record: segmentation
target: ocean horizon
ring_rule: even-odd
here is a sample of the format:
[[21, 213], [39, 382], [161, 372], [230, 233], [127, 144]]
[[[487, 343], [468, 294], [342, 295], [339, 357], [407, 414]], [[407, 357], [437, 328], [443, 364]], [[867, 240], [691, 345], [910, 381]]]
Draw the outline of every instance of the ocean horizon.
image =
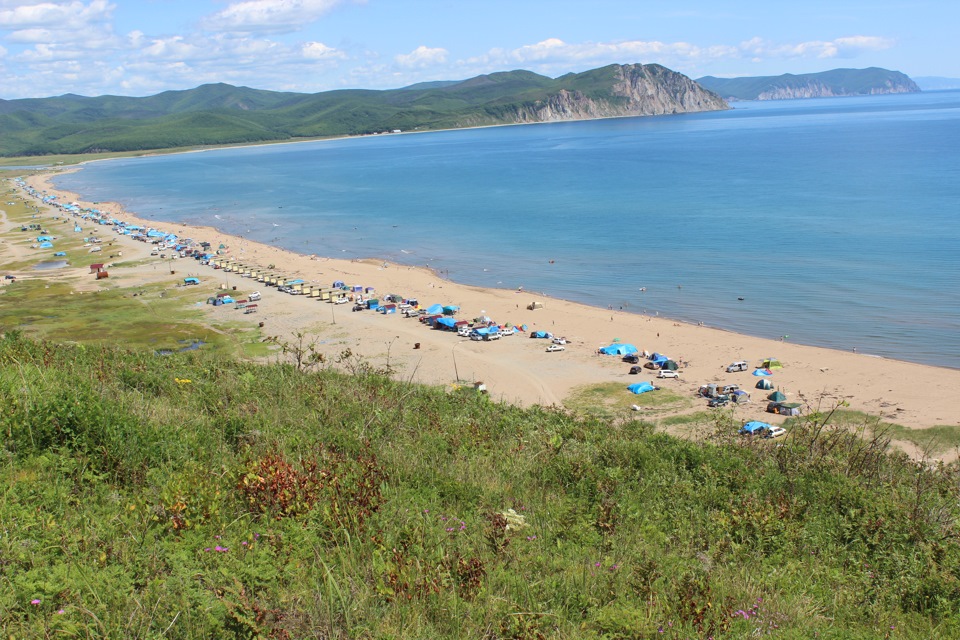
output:
[[375, 258], [428, 267], [450, 280], [480, 286], [530, 290], [603, 308], [667, 317], [746, 334], [960, 369], [960, 91], [864, 97], [737, 103], [732, 111], [387, 135], [225, 149], [89, 163], [77, 172], [56, 176], [53, 184], [93, 201], [113, 201], [167, 229], [178, 222], [213, 226], [227, 233], [302, 253], [337, 258]]

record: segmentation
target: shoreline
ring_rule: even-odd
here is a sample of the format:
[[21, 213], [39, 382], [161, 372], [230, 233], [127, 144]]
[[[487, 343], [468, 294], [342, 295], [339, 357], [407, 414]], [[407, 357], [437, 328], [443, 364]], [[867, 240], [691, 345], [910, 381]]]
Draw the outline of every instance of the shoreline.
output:
[[[720, 328], [590, 306], [537, 293], [459, 284], [424, 266], [408, 266], [372, 258], [352, 260], [304, 255], [219, 231], [212, 227], [152, 222], [109, 202], [85, 203], [78, 195], [53, 188], [49, 181], [53, 172], [78, 171], [80, 166], [52, 169], [25, 179], [35, 190], [59, 195], [61, 202], [77, 202], [87, 208], [96, 208], [127, 223], [164, 228], [179, 235], [227, 245], [227, 256], [263, 266], [273, 263], [291, 275], [316, 283], [339, 280], [376, 288], [378, 294], [396, 293], [418, 298], [422, 304], [460, 304], [462, 319], [486, 314], [496, 320], [569, 337], [570, 343], [564, 353], [543, 353], [545, 342], [519, 335], [492, 342], [472, 342], [445, 332], [430, 330], [414, 320], [370, 312], [348, 313], [349, 305], [338, 306], [267, 290], [264, 285], [235, 276], [234, 283], [247, 292], [260, 288], [264, 294], [257, 320], [266, 322], [264, 331], [288, 340], [299, 331], [316, 331], [321, 339], [319, 348], [332, 361], [344, 348], [375, 361], [385, 357], [398, 378], [433, 384], [448, 384], [457, 379], [483, 381], [492, 397], [527, 406], [560, 404], [580, 386], [613, 382], [627, 384], [654, 379], [659, 385], [691, 398], [702, 383], [738, 384], [753, 396], [752, 403], [733, 407], [735, 420], [759, 419], [778, 425], [783, 419], [765, 412], [767, 392], [753, 388], [758, 379], [747, 372], [727, 375], [722, 368], [731, 361], [745, 360], [753, 366], [765, 357], [778, 357], [786, 366], [769, 379], [787, 393], [789, 401], [803, 401], [812, 410], [844, 401], [855, 409], [913, 429], [959, 424], [951, 396], [960, 383], [960, 370], [889, 359], [885, 357], [767, 339]], [[596, 350], [616, 339], [687, 362], [680, 380], [655, 380], [656, 371], [627, 376], [629, 365], [612, 356], [597, 357]], [[209, 281], [223, 274], [186, 258], [191, 273]], [[533, 312], [522, 308], [534, 300], [545, 306]], [[696, 411], [705, 410], [706, 401], [693, 400]], [[150, 247], [126, 238], [127, 245]]]

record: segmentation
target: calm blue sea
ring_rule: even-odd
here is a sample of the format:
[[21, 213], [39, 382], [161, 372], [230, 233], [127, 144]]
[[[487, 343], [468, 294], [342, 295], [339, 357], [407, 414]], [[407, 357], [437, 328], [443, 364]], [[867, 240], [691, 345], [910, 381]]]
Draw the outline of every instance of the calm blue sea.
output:
[[182, 221], [203, 224], [303, 253], [346, 258], [371, 256], [414, 265], [428, 265], [454, 280], [475, 285], [528, 289], [597, 306], [664, 316], [756, 335], [931, 364], [960, 368], [960, 91], [904, 95], [737, 104], [735, 110], [718, 113], [505, 127], [267, 146], [94, 163], [55, 182], [92, 200], [113, 200], [158, 223]]

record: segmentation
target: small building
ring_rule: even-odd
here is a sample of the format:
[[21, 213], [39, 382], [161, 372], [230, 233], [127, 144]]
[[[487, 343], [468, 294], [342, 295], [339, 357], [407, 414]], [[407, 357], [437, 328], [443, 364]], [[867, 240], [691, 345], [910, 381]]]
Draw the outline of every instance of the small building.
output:
[[97, 273], [103, 270], [104, 268], [104, 263], [95, 263], [90, 265], [90, 273]]

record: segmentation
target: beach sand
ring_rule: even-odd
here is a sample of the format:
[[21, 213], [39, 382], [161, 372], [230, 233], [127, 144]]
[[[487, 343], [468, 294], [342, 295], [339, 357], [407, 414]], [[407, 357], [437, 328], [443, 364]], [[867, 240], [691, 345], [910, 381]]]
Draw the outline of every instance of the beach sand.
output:
[[[126, 222], [158, 227], [182, 236], [228, 246], [225, 254], [246, 264], [273, 265], [285, 275], [328, 286], [335, 280], [375, 287], [378, 296], [394, 293], [418, 299], [423, 307], [436, 303], [459, 305], [461, 320], [486, 315], [497, 321], [545, 331], [568, 338], [565, 352], [546, 353], [547, 342], [520, 334], [491, 342], [477, 342], [431, 329], [416, 320], [371, 312], [351, 312], [351, 305], [337, 305], [283, 293], [259, 283], [204, 266], [191, 259], [168, 261], [176, 275], [151, 263], [150, 246], [105, 230], [102, 235], [123, 246], [125, 260], [132, 254], [148, 262], [117, 275], [125, 287], [168, 277], [171, 284], [188, 275], [237, 288], [240, 297], [256, 289], [264, 294], [257, 314], [245, 315], [229, 306], [207, 308], [213, 319], [264, 323], [265, 334], [289, 341], [300, 331], [317, 340], [317, 347], [332, 363], [346, 348], [377, 366], [389, 365], [400, 379], [430, 384], [484, 383], [492, 398], [522, 405], [560, 405], [580, 386], [607, 383], [629, 384], [645, 380], [693, 398], [701, 384], [737, 384], [752, 395], [752, 403], [732, 407], [735, 419], [782, 423], [782, 417], [765, 412], [767, 392], [754, 388], [758, 379], [750, 373], [766, 357], [777, 357], [785, 366], [768, 379], [793, 402], [805, 402], [805, 411], [828, 409], [843, 400], [855, 409], [913, 429], [960, 424], [960, 413], [953, 400], [960, 385], [960, 371], [892, 360], [859, 353], [839, 351], [750, 336], [655, 317], [591, 307], [530, 293], [468, 286], [444, 280], [429, 270], [369, 260], [356, 261], [306, 256], [232, 236], [212, 228], [153, 223], [136, 217], [115, 203], [83, 203], [76, 194], [57, 192], [42, 174], [27, 179], [37, 191], [60, 195], [60, 202], [79, 202], [83, 207], [96, 208]], [[630, 365], [613, 356], [599, 356], [596, 350], [617, 340], [648, 351], [662, 353], [685, 363], [679, 380], [655, 380], [655, 371], [628, 376]], [[749, 371], [725, 374], [725, 365], [743, 359], [751, 365]], [[526, 307], [535, 300], [544, 306], [532, 312]], [[705, 401], [696, 400], [696, 411], [705, 409]], [[915, 456], [919, 453], [907, 443], [902, 446]], [[954, 452], [939, 457], [954, 460]]]

